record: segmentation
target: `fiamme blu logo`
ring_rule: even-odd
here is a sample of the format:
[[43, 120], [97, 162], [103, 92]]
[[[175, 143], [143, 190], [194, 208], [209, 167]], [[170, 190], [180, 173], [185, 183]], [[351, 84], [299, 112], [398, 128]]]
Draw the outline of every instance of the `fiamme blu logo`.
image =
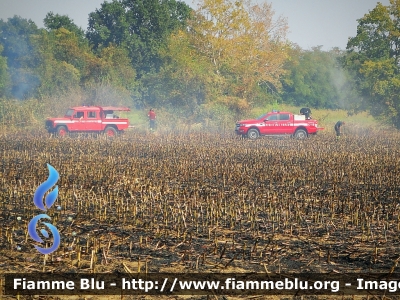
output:
[[[39, 186], [35, 192], [34, 195], [33, 201], [36, 207], [44, 212], [51, 208], [55, 202], [58, 196], [58, 186], [55, 186], [53, 190], [47, 194], [44, 202], [43, 199], [45, 194], [56, 184], [59, 179], [59, 174], [51, 165], [47, 164], [49, 171], [49, 175], [48, 179]], [[35, 244], [35, 247], [40, 253], [45, 254], [49, 254], [57, 250], [60, 244], [60, 234], [55, 226], [46, 222], [41, 223], [46, 226], [51, 233], [53, 237], [53, 243], [51, 247], [45, 248], [40, 247]], [[37, 229], [38, 224], [41, 219], [45, 219], [52, 220], [47, 214], [43, 213], [36, 216], [32, 219], [28, 225], [28, 232], [31, 238], [37, 242], [43, 244], [44, 242], [38, 234]], [[46, 229], [41, 229], [40, 232], [44, 237], [49, 238], [49, 233]]]

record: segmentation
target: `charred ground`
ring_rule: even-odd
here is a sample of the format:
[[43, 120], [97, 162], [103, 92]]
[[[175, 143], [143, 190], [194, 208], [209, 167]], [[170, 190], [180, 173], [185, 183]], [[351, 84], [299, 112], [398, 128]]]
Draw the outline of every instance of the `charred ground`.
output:
[[[400, 136], [395, 133], [368, 132], [362, 135], [350, 135], [337, 142], [332, 136], [322, 135], [303, 140], [267, 138], [251, 141], [230, 136], [200, 134], [180, 135], [149, 135], [129, 133], [115, 139], [95, 138], [53, 138], [33, 135], [3, 136], [0, 140], [1, 157], [0, 223], [0, 264], [3, 272], [178, 272], [351, 272], [389, 272], [395, 270], [400, 256], [400, 213], [399, 209], [400, 179]], [[62, 237], [60, 248], [48, 257], [46, 263], [27, 233], [27, 224], [39, 211], [33, 204], [33, 192], [48, 176], [47, 162], [60, 173], [58, 200], [48, 213]]]

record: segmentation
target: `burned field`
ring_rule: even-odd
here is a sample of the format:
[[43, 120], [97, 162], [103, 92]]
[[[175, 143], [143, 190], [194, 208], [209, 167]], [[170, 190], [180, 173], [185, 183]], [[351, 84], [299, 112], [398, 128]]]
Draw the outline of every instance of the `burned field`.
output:
[[[328, 135], [317, 136], [304, 141], [267, 138], [251, 141], [228, 136], [193, 134], [189, 135], [143, 135], [128, 133], [115, 139], [95, 138], [50, 138], [46, 136], [3, 136], [0, 140], [1, 161], [0, 220], [0, 264], [3, 272], [195, 272], [384, 272], [395, 270], [400, 256], [400, 178], [400, 135], [381, 135], [372, 133], [362, 136], [350, 135], [339, 141]], [[58, 197], [53, 207], [46, 212], [62, 236], [60, 247], [45, 259], [34, 247], [34, 242], [27, 233], [28, 221], [42, 212], [33, 205], [33, 195], [38, 186], [48, 178], [47, 162], [59, 172]]]

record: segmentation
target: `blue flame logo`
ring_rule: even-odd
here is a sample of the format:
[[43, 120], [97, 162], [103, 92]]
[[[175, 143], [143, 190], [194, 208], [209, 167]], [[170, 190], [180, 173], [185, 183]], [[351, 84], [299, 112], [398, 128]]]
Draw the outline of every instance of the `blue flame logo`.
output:
[[[35, 192], [34, 197], [34, 203], [36, 207], [43, 211], [45, 211], [51, 207], [57, 199], [58, 193], [58, 185], [52, 191], [48, 193], [45, 199], [45, 203], [43, 203], [43, 199], [45, 194], [59, 180], [59, 174], [51, 165], [47, 164], [49, 171], [49, 176], [47, 180], [39, 186]], [[36, 249], [43, 254], [49, 254], [55, 251], [59, 247], [60, 243], [60, 236], [58, 231], [56, 227], [49, 223], [44, 222], [43, 224], [49, 229], [52, 234], [53, 238], [53, 245], [49, 248], [42, 248], [35, 245]], [[37, 225], [40, 219], [52, 219], [46, 214], [41, 214], [34, 217], [30, 222], [28, 226], [28, 232], [32, 239], [39, 243], [43, 243], [43, 241], [38, 234], [36, 230]], [[44, 237], [49, 238], [49, 233], [45, 229], [41, 229], [41, 233]]]

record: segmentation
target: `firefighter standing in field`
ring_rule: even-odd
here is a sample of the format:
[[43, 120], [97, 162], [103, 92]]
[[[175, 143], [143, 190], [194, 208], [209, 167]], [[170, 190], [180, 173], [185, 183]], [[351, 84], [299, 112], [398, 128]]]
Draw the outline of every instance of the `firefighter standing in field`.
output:
[[148, 116], [150, 125], [150, 129], [151, 131], [155, 130], [155, 125], [156, 115], [153, 109], [151, 108], [149, 111]]
[[335, 124], [334, 128], [336, 133], [336, 138], [339, 139], [341, 134], [341, 128], [344, 124], [345, 126], [345, 122], [341, 121], [339, 121]]

